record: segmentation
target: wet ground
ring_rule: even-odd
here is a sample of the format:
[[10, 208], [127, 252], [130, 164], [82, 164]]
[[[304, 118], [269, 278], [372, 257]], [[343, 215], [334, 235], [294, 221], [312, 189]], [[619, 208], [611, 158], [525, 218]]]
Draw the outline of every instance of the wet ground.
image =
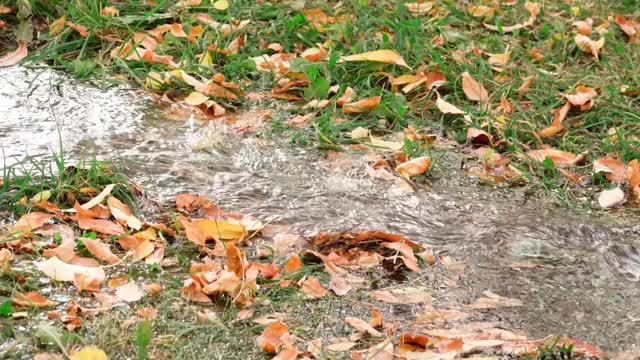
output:
[[68, 158], [90, 157], [95, 152], [99, 158], [112, 160], [155, 198], [165, 200], [180, 192], [200, 192], [219, 202], [223, 207], [278, 224], [289, 224], [308, 235], [320, 231], [355, 229], [379, 229], [400, 233], [464, 261], [467, 266], [465, 286], [470, 299], [489, 289], [501, 295], [524, 300], [525, 306], [508, 311], [514, 327], [522, 329], [533, 337], [543, 337], [551, 333], [568, 335], [595, 343], [607, 350], [629, 349], [640, 343], [640, 247], [640, 227], [637, 215], [626, 216], [624, 222], [609, 214], [576, 213], [553, 206], [540, 195], [530, 195], [523, 189], [495, 189], [478, 185], [457, 172], [459, 157], [443, 151], [431, 185], [414, 192], [408, 192], [396, 182], [375, 178], [367, 172], [367, 160], [358, 154], [333, 156], [308, 148], [291, 146], [286, 139], [231, 134], [219, 125], [203, 125], [187, 118], [183, 121], [167, 120], [149, 98], [127, 89], [101, 90], [48, 70], [28, 70], [14, 67], [0, 70], [0, 138], [6, 166], [27, 155], [46, 154], [58, 149], [61, 138]]

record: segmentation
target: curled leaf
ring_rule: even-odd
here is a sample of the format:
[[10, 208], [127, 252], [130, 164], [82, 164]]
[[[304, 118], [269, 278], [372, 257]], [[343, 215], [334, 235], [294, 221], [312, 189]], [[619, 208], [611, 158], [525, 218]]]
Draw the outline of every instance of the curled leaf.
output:
[[262, 333], [257, 339], [258, 346], [266, 352], [275, 353], [282, 347], [287, 348], [291, 347], [291, 337], [288, 326], [284, 323], [280, 321], [276, 321], [267, 326]]
[[467, 71], [462, 74], [462, 84], [463, 90], [468, 99], [473, 101], [484, 102], [488, 101], [489, 96], [487, 91], [484, 86], [475, 80]]
[[349, 62], [360, 61], [365, 61], [380, 62], [385, 63], [394, 64], [405, 67], [410, 68], [406, 63], [402, 57], [396, 52], [392, 50], [378, 50], [374, 51], [357, 54], [341, 57], [341, 61]]
[[403, 163], [398, 166], [394, 169], [404, 177], [407, 178], [420, 175], [426, 172], [429, 168], [431, 164], [431, 156], [422, 156]]
[[18, 43], [18, 48], [13, 51], [8, 53], [2, 57], [0, 57], [0, 67], [10, 66], [14, 65], [18, 63], [28, 55], [28, 51], [26, 45], [24, 41], [20, 40]]

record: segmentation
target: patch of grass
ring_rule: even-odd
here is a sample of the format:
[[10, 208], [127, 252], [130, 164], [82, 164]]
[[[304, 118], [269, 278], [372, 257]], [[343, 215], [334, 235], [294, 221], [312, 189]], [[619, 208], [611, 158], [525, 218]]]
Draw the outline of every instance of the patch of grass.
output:
[[82, 160], [73, 166], [65, 162], [62, 151], [60, 154], [54, 154], [52, 158], [39, 156], [26, 158], [18, 162], [3, 168], [0, 187], [0, 210], [8, 210], [15, 214], [22, 214], [31, 211], [39, 200], [47, 198], [49, 202], [53, 203], [62, 208], [72, 207], [75, 201], [82, 203], [87, 201], [103, 189], [106, 185], [115, 184], [112, 194], [127, 204], [135, 211], [137, 202], [134, 187], [126, 177], [113, 168], [109, 162], [98, 160], [94, 157], [88, 160]]

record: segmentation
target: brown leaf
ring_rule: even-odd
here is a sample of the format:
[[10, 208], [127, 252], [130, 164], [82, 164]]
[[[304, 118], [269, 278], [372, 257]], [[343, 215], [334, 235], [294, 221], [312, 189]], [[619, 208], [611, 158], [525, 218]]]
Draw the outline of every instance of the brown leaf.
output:
[[370, 324], [363, 320], [353, 317], [345, 317], [345, 324], [350, 326], [359, 332], [364, 334], [368, 334], [375, 337], [380, 337], [384, 335], [377, 330], [373, 328]]
[[383, 325], [383, 316], [380, 310], [373, 308], [372, 311], [372, 319], [369, 323], [371, 326], [375, 328], [380, 327]]
[[240, 279], [244, 278], [245, 272], [245, 266], [246, 260], [244, 256], [244, 252], [240, 251], [235, 244], [228, 242], [226, 252], [226, 264], [227, 270], [236, 274]]
[[327, 291], [322, 285], [317, 278], [313, 277], [309, 277], [300, 283], [301, 290], [310, 298], [317, 299], [323, 297], [327, 294]]
[[87, 27], [83, 25], [74, 23], [70, 21], [67, 21], [66, 24], [68, 26], [75, 30], [75, 31], [79, 33], [80, 36], [84, 38], [88, 37], [89, 33]]
[[480, 129], [473, 127], [471, 127], [467, 129], [466, 139], [478, 144], [486, 144], [491, 143], [492, 139], [492, 136], [488, 133]]
[[138, 301], [143, 298], [143, 293], [138, 286], [133, 282], [129, 282], [125, 284], [120, 286], [116, 290], [116, 296], [120, 299], [127, 302], [134, 302]]
[[373, 292], [372, 295], [377, 300], [393, 304], [419, 304], [423, 303], [428, 304], [432, 303], [432, 298], [426, 291], [426, 287], [411, 287], [407, 288], [390, 290], [381, 290]]
[[437, 344], [438, 349], [440, 353], [454, 352], [458, 352], [462, 351], [463, 347], [463, 342], [462, 338], [457, 338], [453, 339], [445, 339], [441, 341]]
[[95, 231], [103, 234], [110, 235], [120, 235], [125, 233], [124, 229], [121, 225], [107, 220], [99, 219], [94, 219], [90, 218], [80, 217], [78, 220], [78, 226], [82, 229]]
[[487, 91], [484, 86], [475, 80], [467, 71], [462, 74], [462, 84], [463, 90], [468, 99], [473, 101], [484, 102], [488, 101], [489, 96]]
[[10, 231], [22, 231], [29, 232], [33, 230], [37, 229], [43, 226], [47, 222], [55, 216], [53, 215], [40, 212], [32, 212], [22, 216], [10, 229]]
[[543, 149], [541, 150], [532, 150], [527, 152], [527, 156], [539, 162], [543, 162], [547, 158], [551, 159], [553, 163], [557, 166], [562, 167], [568, 167], [576, 164], [580, 162], [585, 158], [581, 155], [577, 156], [572, 153], [555, 149]]
[[28, 51], [26, 45], [21, 39], [18, 43], [17, 49], [13, 51], [8, 53], [2, 57], [0, 57], [0, 67], [12, 66], [18, 63], [28, 55]]
[[523, 306], [522, 300], [503, 297], [492, 292], [488, 290], [483, 293], [484, 297], [478, 299], [472, 303], [467, 306], [474, 309], [493, 309], [507, 307], [516, 307]]
[[422, 156], [400, 164], [394, 170], [399, 173], [404, 177], [407, 178], [420, 175], [424, 173], [429, 169], [431, 164], [431, 160], [430, 156]]
[[298, 349], [295, 347], [288, 347], [281, 351], [274, 357], [273, 356], [272, 360], [293, 360], [297, 359], [298, 353]]
[[602, 158], [594, 161], [593, 166], [593, 171], [596, 173], [604, 173], [604, 175], [609, 181], [622, 183], [630, 179], [632, 174], [630, 169], [620, 160], [612, 158]]
[[444, 100], [438, 95], [436, 101], [436, 105], [440, 112], [444, 114], [455, 114], [466, 115], [467, 113], [450, 103]]
[[32, 291], [24, 294], [18, 293], [11, 298], [12, 302], [17, 306], [24, 307], [30, 307], [34, 306], [40, 308], [50, 307], [57, 305], [57, 302], [48, 299], [41, 295], [40, 295], [38, 291]]
[[385, 63], [394, 64], [405, 67], [410, 68], [406, 63], [402, 57], [396, 52], [392, 50], [377, 50], [375, 51], [368, 52], [347, 56], [341, 57], [341, 61], [351, 62], [356, 61], [365, 61], [380, 62]]
[[593, 55], [598, 62], [599, 58], [599, 51], [603, 48], [606, 38], [602, 37], [596, 41], [587, 36], [580, 34], [576, 34], [574, 40], [578, 48], [584, 52]]
[[624, 17], [620, 15], [616, 15], [614, 18], [615, 22], [619, 25], [621, 29], [629, 38], [632, 43], [636, 42], [640, 33], [640, 23], [632, 20], [628, 20]]
[[381, 101], [381, 96], [377, 96], [368, 98], [354, 102], [343, 104], [343, 112], [346, 114], [367, 112], [371, 110], [379, 105]]
[[257, 339], [257, 343], [260, 348], [266, 352], [273, 353], [277, 353], [281, 347], [287, 348], [291, 347], [291, 335], [287, 325], [280, 321], [276, 321], [267, 326], [262, 333]]
[[100, 15], [105, 16], [111, 16], [115, 17], [119, 16], [119, 10], [116, 8], [112, 6], [108, 6], [103, 8], [100, 10]]
[[66, 20], [66, 15], [65, 15], [61, 17], [52, 22], [49, 27], [49, 33], [51, 36], [55, 36], [59, 34], [64, 28]]
[[550, 137], [565, 129], [564, 125], [562, 123], [566, 118], [571, 108], [571, 103], [567, 101], [562, 108], [558, 109], [554, 109], [553, 112], [555, 115], [554, 119], [550, 126], [542, 130], [537, 133], [541, 138]]
[[585, 111], [590, 109], [593, 104], [593, 97], [597, 96], [597, 92], [592, 88], [582, 86], [578, 86], [575, 90], [564, 96], [573, 106], [577, 106], [581, 111]]
[[99, 240], [95, 240], [90, 238], [79, 238], [83, 243], [89, 252], [94, 256], [99, 259], [107, 262], [110, 264], [114, 264], [120, 261], [120, 258], [112, 253], [108, 245], [104, 243]]
[[187, 279], [184, 283], [181, 292], [183, 298], [189, 301], [200, 303], [212, 303], [212, 300], [202, 291], [202, 287], [197, 282], [192, 279]]

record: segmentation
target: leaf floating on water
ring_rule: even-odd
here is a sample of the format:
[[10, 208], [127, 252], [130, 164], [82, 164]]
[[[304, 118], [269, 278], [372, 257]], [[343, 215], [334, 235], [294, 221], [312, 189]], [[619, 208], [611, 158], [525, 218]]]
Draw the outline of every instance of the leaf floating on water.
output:
[[0, 67], [12, 66], [18, 63], [23, 59], [28, 56], [28, 50], [24, 41], [20, 40], [18, 43], [18, 48], [15, 50], [7, 54], [0, 58]]

